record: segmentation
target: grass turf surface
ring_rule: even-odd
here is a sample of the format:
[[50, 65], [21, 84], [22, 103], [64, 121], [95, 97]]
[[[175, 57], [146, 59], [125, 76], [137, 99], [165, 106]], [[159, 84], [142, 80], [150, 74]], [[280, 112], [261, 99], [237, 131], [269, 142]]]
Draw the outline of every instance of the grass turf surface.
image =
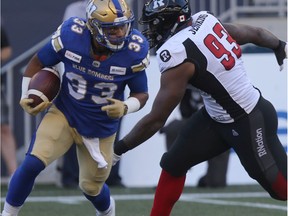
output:
[[[273, 200], [262, 188], [256, 185], [242, 185], [240, 186], [228, 186], [224, 188], [213, 189], [209, 188], [202, 189], [194, 187], [186, 187], [180, 199], [176, 204], [171, 215], [172, 216], [233, 216], [287, 216], [287, 202]], [[91, 203], [83, 197], [80, 189], [67, 189], [59, 188], [53, 185], [36, 185], [18, 216], [91, 216], [95, 216], [95, 211]], [[116, 199], [116, 216], [149, 216], [150, 211], [153, 201], [154, 188], [111, 188], [111, 195]], [[1, 209], [3, 208], [3, 204], [7, 190], [7, 185], [1, 185]]]

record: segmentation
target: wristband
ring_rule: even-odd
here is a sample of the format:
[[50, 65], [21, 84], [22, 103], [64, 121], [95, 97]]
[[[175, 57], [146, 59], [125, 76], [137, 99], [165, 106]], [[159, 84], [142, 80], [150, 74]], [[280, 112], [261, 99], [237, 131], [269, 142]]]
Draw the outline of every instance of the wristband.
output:
[[128, 107], [124, 109], [127, 109], [127, 111], [125, 110], [126, 111], [125, 115], [126, 114], [138, 111], [141, 105], [140, 106], [140, 102], [137, 98], [133, 97], [129, 97], [128, 99], [124, 101], [124, 104]]
[[29, 97], [28, 96], [28, 88], [31, 78], [32, 77], [23, 77], [22, 80], [22, 88], [21, 99]]
[[126, 143], [122, 140], [118, 141], [116, 144], [115, 142], [114, 149], [114, 153], [119, 156], [123, 154], [124, 153], [125, 153], [131, 149], [125, 144]]
[[279, 40], [277, 47], [273, 49], [273, 50], [277, 52], [278, 50], [279, 52], [279, 48], [280, 50], [283, 45], [286, 46], [283, 44], [287, 44], [283, 41], [281, 40]]

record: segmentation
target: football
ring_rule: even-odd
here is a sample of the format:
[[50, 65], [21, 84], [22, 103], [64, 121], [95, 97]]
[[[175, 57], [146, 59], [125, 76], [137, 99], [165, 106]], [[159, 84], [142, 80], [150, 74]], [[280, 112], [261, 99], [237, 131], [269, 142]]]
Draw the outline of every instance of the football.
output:
[[31, 103], [31, 107], [34, 107], [38, 105], [44, 101], [46, 102], [49, 101], [53, 101], [58, 94], [58, 93], [60, 89], [61, 82], [59, 72], [51, 68], [43, 68], [32, 77], [28, 86], [28, 98], [32, 98], [34, 100], [32, 104]]

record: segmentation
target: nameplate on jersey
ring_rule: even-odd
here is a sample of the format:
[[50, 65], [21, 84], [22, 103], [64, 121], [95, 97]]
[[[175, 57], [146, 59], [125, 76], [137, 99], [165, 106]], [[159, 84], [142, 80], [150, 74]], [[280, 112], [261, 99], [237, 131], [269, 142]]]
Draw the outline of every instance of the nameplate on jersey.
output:
[[80, 63], [80, 62], [82, 58], [81, 56], [76, 54], [72, 52], [67, 50], [65, 53], [65, 57], [75, 62]]
[[123, 75], [127, 74], [126, 73], [126, 68], [121, 67], [111, 66], [110, 69], [110, 74]]

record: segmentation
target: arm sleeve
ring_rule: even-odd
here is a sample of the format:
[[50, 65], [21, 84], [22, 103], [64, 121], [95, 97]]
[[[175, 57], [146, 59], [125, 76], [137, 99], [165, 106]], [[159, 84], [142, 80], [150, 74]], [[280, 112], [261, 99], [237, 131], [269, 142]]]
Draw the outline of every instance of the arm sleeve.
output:
[[130, 78], [128, 85], [131, 92], [133, 93], [148, 92], [147, 78], [146, 71], [144, 70], [140, 72], [137, 72], [137, 76], [136, 74], [131, 80]]
[[37, 54], [38, 57], [41, 63], [45, 66], [52, 66], [57, 64], [61, 61], [58, 56], [58, 55], [54, 50], [51, 44], [51, 41], [49, 41], [45, 46], [41, 48]]

